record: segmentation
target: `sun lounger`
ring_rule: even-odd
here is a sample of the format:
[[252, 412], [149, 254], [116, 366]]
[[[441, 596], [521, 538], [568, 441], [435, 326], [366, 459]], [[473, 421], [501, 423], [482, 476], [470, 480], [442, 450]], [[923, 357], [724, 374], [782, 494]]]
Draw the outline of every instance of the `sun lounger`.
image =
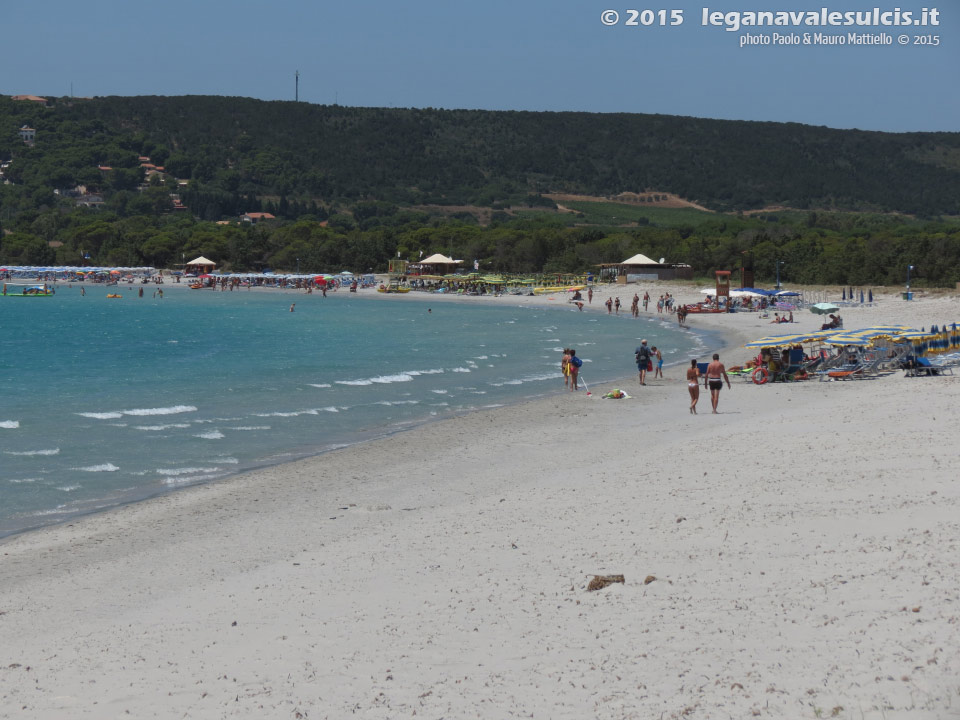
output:
[[841, 365], [833, 368], [826, 369], [817, 373], [820, 381], [862, 379], [864, 374], [862, 362]]
[[922, 376], [953, 375], [953, 368], [956, 364], [952, 361], [932, 360], [924, 357], [916, 358], [915, 367], [908, 369], [906, 375], [916, 377]]

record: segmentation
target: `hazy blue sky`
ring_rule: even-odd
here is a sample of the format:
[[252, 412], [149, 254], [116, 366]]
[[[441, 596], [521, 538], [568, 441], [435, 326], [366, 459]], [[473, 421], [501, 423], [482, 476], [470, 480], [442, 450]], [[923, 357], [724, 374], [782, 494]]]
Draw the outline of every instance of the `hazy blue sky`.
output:
[[[788, 121], [841, 128], [960, 131], [960, 19], [960, 2], [939, 5], [909, 1], [762, 0], [716, 4], [679, 1], [654, 5], [626, 0], [500, 0], [314, 1], [275, 0], [271, 3], [242, 0], [99, 0], [93, 4], [62, 0], [9, 3], [4, 9], [0, 94], [68, 95], [71, 88], [79, 96], [216, 94], [293, 100], [295, 70], [300, 70], [300, 99], [312, 103], [369, 106], [640, 112], [732, 119]], [[819, 11], [824, 6], [830, 11], [918, 11], [925, 7], [939, 10], [939, 27], [763, 27], [728, 31], [724, 26], [702, 25], [702, 12]], [[740, 45], [744, 34], [767, 36], [812, 33], [846, 36], [849, 31], [890, 34], [892, 46]], [[630, 9], [682, 10], [682, 26], [626, 26]], [[617, 10], [621, 21], [610, 27], [600, 22], [604, 10]], [[913, 45], [917, 35], [939, 36], [939, 46]], [[909, 45], [899, 45], [898, 35], [906, 35]]]

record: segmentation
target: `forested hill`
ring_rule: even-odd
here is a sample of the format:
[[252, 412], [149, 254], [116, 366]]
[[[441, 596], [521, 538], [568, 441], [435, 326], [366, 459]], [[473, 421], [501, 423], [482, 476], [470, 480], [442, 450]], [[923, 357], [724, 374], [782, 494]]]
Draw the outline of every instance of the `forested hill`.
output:
[[[881, 133], [787, 124], [713, 120], [655, 115], [356, 108], [226, 97], [143, 97], [52, 99], [48, 106], [0, 97], [0, 159], [13, 159], [7, 176], [24, 185], [65, 187], [82, 182], [97, 184], [96, 165], [135, 170], [142, 154], [177, 178], [190, 179], [195, 199], [201, 190], [242, 199], [267, 196], [348, 207], [359, 200], [379, 200], [400, 204], [505, 204], [551, 191], [601, 195], [649, 190], [672, 193], [715, 210], [734, 211], [777, 205], [799, 208], [889, 211], [929, 216], [960, 213], [960, 133]], [[17, 133], [24, 123], [37, 130], [36, 146], [27, 149]]]

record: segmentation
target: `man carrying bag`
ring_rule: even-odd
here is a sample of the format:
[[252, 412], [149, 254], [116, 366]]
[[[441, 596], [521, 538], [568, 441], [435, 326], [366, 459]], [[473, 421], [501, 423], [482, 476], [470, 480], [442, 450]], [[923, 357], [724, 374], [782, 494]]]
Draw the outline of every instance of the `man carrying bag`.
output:
[[636, 360], [639, 373], [639, 381], [641, 385], [645, 385], [646, 373], [652, 369], [651, 359], [652, 355], [647, 343], [647, 339], [643, 339], [640, 346], [636, 348], [635, 353]]

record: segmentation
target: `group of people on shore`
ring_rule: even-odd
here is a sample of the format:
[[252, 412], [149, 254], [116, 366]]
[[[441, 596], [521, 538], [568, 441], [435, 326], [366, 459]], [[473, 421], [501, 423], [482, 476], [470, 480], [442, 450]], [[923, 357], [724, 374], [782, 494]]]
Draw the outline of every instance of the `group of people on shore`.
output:
[[[724, 365], [719, 361], [719, 354], [714, 353], [711, 362], [707, 364], [705, 373], [701, 373], [696, 359], [691, 359], [691, 365], [686, 374], [689, 393], [691, 400], [689, 410], [691, 414], [697, 414], [696, 407], [699, 400], [699, 388], [700, 378], [703, 377], [704, 389], [709, 389], [711, 394], [711, 402], [713, 413], [717, 414], [720, 391], [725, 381], [729, 390], [731, 384]], [[639, 381], [641, 385], [646, 385], [646, 376], [653, 368], [653, 359], [657, 361], [654, 377], [663, 377], [662, 370], [662, 354], [656, 347], [648, 348], [646, 339], [642, 339], [640, 346], [636, 348], [635, 354], [638, 370]]]
[[[720, 392], [725, 381], [728, 389], [732, 387], [724, 365], [720, 360], [718, 353], [714, 353], [711, 362], [707, 363], [705, 371], [701, 372], [697, 359], [692, 359], [686, 374], [687, 385], [690, 398], [689, 413], [696, 414], [700, 393], [700, 380], [703, 379], [703, 388], [710, 390], [712, 413], [717, 415]], [[648, 373], [653, 372], [653, 378], [663, 378], [663, 353], [655, 346], [650, 346], [645, 338], [635, 350], [635, 357], [640, 385], [645, 386]], [[564, 348], [561, 363], [561, 369], [565, 386], [574, 391], [579, 390], [579, 376], [582, 360], [576, 354], [576, 349]]]
[[[685, 321], [689, 312], [687, 305], [677, 305], [673, 296], [669, 292], [659, 297], [656, 303], [656, 308], [659, 315], [665, 312], [675, 313], [680, 326], [685, 328]], [[645, 313], [651, 300], [649, 293], [645, 291], [642, 300], [637, 292], [633, 295], [631, 306], [631, 315], [635, 318], [639, 317], [641, 301]], [[607, 297], [605, 304], [608, 314], [614, 314], [619, 315], [622, 305], [620, 298], [616, 296]], [[578, 292], [573, 298], [579, 309], [583, 310], [583, 304], [580, 300]]]

